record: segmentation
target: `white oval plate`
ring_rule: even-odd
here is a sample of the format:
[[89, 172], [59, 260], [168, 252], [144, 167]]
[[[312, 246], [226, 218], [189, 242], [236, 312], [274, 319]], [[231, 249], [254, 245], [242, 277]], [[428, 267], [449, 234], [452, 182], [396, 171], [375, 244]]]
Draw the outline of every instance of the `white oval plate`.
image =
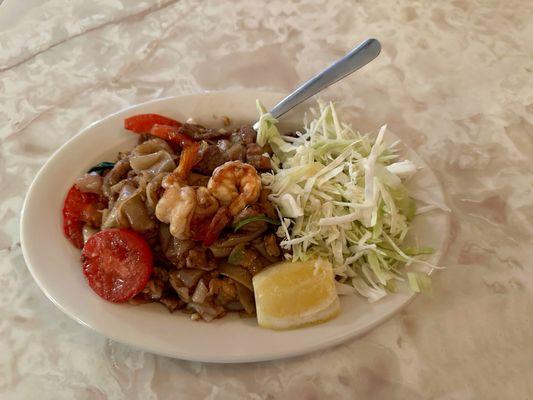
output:
[[[117, 152], [130, 150], [137, 141], [136, 135], [123, 131], [123, 118], [140, 113], [158, 113], [182, 120], [192, 117], [198, 122], [212, 127], [225, 114], [236, 124], [256, 121], [255, 99], [259, 98], [266, 106], [273, 106], [283, 95], [253, 91], [227, 91], [206, 93], [162, 99], [131, 107], [89, 126], [65, 144], [50, 158], [37, 175], [26, 196], [21, 219], [21, 240], [23, 253], [30, 272], [41, 289], [56, 306], [76, 321], [112, 339], [163, 355], [183, 359], [208, 362], [247, 362], [269, 360], [298, 355], [327, 347], [368, 331], [404, 306], [413, 296], [407, 292], [392, 295], [372, 305], [357, 295], [341, 297], [342, 311], [339, 317], [324, 324], [291, 331], [272, 331], [258, 327], [255, 318], [241, 319], [234, 314], [210, 323], [191, 321], [187, 315], [178, 312], [171, 314], [160, 304], [151, 304], [136, 306], [107, 302], [94, 294], [87, 284], [81, 270], [80, 253], [65, 238], [62, 231], [61, 211], [64, 198], [74, 179], [99, 161], [114, 160]], [[446, 245], [449, 227], [448, 216], [441, 212], [433, 212], [418, 217], [413, 230], [418, 237], [423, 238], [422, 244], [433, 247], [436, 251], [429, 261], [438, 263]], [[414, 152], [407, 150], [409, 158], [423, 168], [417, 175], [422, 188], [437, 201], [445, 203], [441, 188], [432, 172]], [[302, 121], [300, 115], [292, 112], [292, 122]]]

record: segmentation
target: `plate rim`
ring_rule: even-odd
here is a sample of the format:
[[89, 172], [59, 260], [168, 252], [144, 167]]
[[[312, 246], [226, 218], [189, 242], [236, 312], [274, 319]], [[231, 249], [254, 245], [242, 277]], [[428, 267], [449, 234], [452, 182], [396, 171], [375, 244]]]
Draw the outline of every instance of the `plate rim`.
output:
[[[215, 354], [206, 358], [202, 356], [195, 356], [194, 352], [180, 351], [166, 351], [155, 346], [148, 342], [142, 346], [132, 340], [126, 339], [115, 334], [112, 329], [94, 326], [80, 318], [71, 310], [56, 300], [44, 284], [38, 277], [30, 259], [28, 246], [25, 239], [25, 231], [29, 228], [25, 216], [36, 186], [49, 165], [58, 154], [71, 143], [75, 141], [82, 135], [104, 121], [115, 118], [120, 114], [153, 104], [187, 98], [214, 95], [221, 95], [249, 93], [261, 94], [268, 96], [283, 98], [285, 94], [279, 92], [257, 89], [226, 89], [222, 90], [206, 91], [152, 99], [145, 102], [134, 104], [107, 115], [91, 123], [80, 130], [51, 154], [35, 175], [25, 195], [21, 211], [19, 226], [21, 248], [25, 263], [34, 281], [47, 298], [60, 310], [69, 317], [81, 325], [116, 342], [123, 343], [140, 350], [167, 357], [192, 361], [214, 363], [244, 363], [261, 362], [295, 357], [320, 351], [335, 346], [352, 338], [361, 336], [390, 319], [415, 299], [416, 293], [409, 294], [401, 304], [395, 305], [389, 313], [381, 315], [374, 321], [358, 330], [347, 329], [345, 333], [336, 336], [328, 340], [323, 340], [315, 344], [278, 354], [266, 353], [256, 353], [251, 356], [239, 355], [228, 357], [227, 355], [219, 356]], [[445, 255], [451, 241], [451, 213], [445, 213], [446, 225], [445, 237], [440, 247], [436, 264], [440, 263]], [[415, 150], [402, 141], [406, 147], [416, 153], [435, 180], [438, 189], [447, 203], [447, 197], [441, 182], [431, 168]]]

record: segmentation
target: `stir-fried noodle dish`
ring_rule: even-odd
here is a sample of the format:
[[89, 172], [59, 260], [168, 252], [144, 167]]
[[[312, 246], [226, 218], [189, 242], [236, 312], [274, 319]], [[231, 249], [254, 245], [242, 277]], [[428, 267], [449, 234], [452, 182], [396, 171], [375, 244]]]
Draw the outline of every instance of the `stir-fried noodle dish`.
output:
[[131, 151], [119, 154], [113, 162], [102, 162], [77, 179], [67, 195], [63, 212], [65, 233], [71, 242], [82, 251], [83, 271], [90, 285], [97, 294], [110, 301], [138, 303], [159, 302], [172, 311], [179, 310], [207, 321], [221, 317], [229, 311], [236, 311], [244, 315], [252, 315], [254, 311], [252, 277], [266, 266], [280, 260], [282, 255], [275, 232], [279, 223], [276, 211], [268, 199], [269, 191], [262, 186], [259, 173], [271, 169], [268, 146], [261, 147], [256, 144], [256, 131], [248, 125], [233, 130], [211, 129], [195, 124], [185, 124], [154, 114], [144, 114], [125, 119], [125, 128], [139, 134], [139, 143]]

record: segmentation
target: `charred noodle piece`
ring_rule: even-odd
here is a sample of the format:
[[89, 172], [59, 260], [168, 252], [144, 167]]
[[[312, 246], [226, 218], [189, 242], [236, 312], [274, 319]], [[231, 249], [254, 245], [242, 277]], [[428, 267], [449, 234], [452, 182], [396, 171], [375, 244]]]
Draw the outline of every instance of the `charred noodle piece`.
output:
[[268, 234], [264, 236], [264, 242], [266, 251], [269, 257], [279, 257], [281, 253], [281, 251], [278, 245], [276, 237], [274, 234]]
[[179, 298], [172, 296], [164, 296], [159, 299], [159, 302], [165, 306], [171, 313], [175, 311], [177, 309], [183, 306], [185, 304]]
[[197, 246], [189, 250], [186, 260], [186, 267], [192, 269], [198, 269], [206, 271], [211, 271], [217, 268], [217, 264], [211, 257], [207, 248], [202, 246]]
[[242, 267], [234, 265], [227, 263], [223, 263], [219, 268], [219, 272], [223, 275], [228, 277], [242, 284], [249, 289], [253, 291], [252, 276], [248, 270]]
[[271, 193], [270, 189], [264, 188], [261, 191], [260, 196], [258, 202], [261, 206], [265, 213], [268, 217], [274, 220], [278, 220], [278, 216], [276, 211], [273, 205], [268, 199], [268, 197]]
[[224, 306], [228, 303], [238, 300], [237, 286], [237, 282], [231, 279], [224, 277], [222, 278], [217, 278], [210, 280], [209, 285], [209, 295], [213, 297], [216, 304]]
[[163, 294], [164, 284], [161, 282], [156, 280], [150, 279], [147, 283], [145, 287], [142, 292], [144, 294], [151, 300], [155, 301], [159, 300], [162, 296]]
[[117, 161], [112, 169], [104, 176], [103, 185], [102, 189], [105, 196], [110, 200], [111, 200], [113, 196], [112, 192], [111, 187], [115, 185], [125, 178], [127, 174], [131, 169], [130, 163], [128, 158], [124, 159], [121, 159]]
[[248, 288], [240, 283], [236, 282], [237, 289], [237, 293], [239, 300], [243, 307], [246, 313], [251, 315], [255, 313], [255, 305], [253, 292]]

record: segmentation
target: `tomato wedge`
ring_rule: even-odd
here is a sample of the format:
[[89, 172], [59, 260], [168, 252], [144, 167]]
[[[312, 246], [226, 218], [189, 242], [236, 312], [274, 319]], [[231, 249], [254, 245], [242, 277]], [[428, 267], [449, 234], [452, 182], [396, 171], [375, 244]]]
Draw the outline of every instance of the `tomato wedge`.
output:
[[180, 122], [164, 116], [157, 114], [141, 114], [126, 118], [124, 121], [124, 128], [131, 131], [138, 133], [149, 133], [155, 124], [160, 124], [178, 128], [182, 126]]
[[65, 199], [64, 206], [62, 211], [63, 215], [63, 226], [64, 232], [69, 241], [80, 250], [83, 246], [83, 236], [82, 232], [83, 226], [87, 223], [93, 226], [98, 225], [101, 214], [97, 211], [105, 208], [104, 200], [98, 195], [94, 193], [87, 193], [81, 192], [75, 185], [70, 188]]
[[147, 284], [153, 269], [153, 257], [149, 246], [143, 237], [135, 232], [127, 229], [107, 229], [99, 232], [90, 237], [83, 249], [82, 254], [83, 272], [87, 279], [90, 287], [101, 297], [112, 302], [124, 302], [141, 292]]
[[189, 136], [185, 134], [179, 132], [179, 128], [172, 126], [160, 124], [156, 124], [151, 127], [150, 134], [156, 136], [168, 141], [184, 146], [196, 144], [196, 141]]

